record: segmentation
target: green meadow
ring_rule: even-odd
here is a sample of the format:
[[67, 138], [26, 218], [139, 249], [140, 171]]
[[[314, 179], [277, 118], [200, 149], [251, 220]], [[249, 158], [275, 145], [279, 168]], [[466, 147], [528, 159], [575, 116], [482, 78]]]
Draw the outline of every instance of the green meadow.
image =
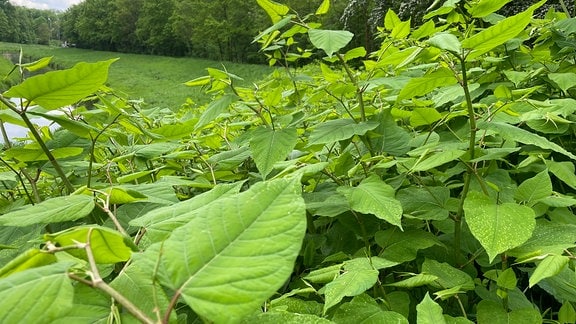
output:
[[[223, 62], [185, 57], [180, 58], [87, 50], [75, 48], [64, 48], [52, 46], [16, 44], [0, 42], [0, 53], [17, 53], [22, 49], [25, 59], [32, 60], [53, 55], [52, 64], [61, 68], [68, 68], [81, 61], [88, 62], [102, 61], [114, 58], [120, 59], [112, 65], [109, 74], [108, 85], [131, 99], [143, 99], [145, 103], [151, 107], [159, 107], [176, 109], [189, 99], [196, 103], [203, 104], [211, 98], [198, 88], [186, 87], [184, 82], [206, 75], [206, 68], [213, 68], [224, 69], [243, 78], [246, 85], [270, 73], [272, 69], [268, 66]], [[12, 66], [5, 58], [0, 60], [0, 74], [3, 78], [10, 70]]]

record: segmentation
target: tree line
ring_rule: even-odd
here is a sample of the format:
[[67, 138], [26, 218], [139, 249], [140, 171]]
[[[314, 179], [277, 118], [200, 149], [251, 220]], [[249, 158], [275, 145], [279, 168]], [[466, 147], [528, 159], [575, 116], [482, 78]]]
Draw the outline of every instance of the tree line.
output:
[[[52, 40], [74, 44], [79, 47], [89, 49], [172, 56], [186, 56], [247, 63], [262, 63], [263, 56], [258, 53], [258, 45], [252, 43], [254, 36], [268, 27], [270, 22], [266, 14], [258, 5], [257, 0], [108, 0], [86, 0], [62, 12], [31, 9], [11, 5], [7, 0], [0, 0], [0, 41], [47, 44]], [[413, 25], [419, 24], [427, 11], [443, 2], [433, 0], [332, 0], [329, 13], [320, 17], [324, 29], [346, 29], [354, 33], [355, 37], [350, 46], [363, 46], [370, 52], [378, 48], [378, 40], [374, 37], [388, 9], [393, 9], [402, 20], [411, 19]], [[299, 14], [313, 13], [323, 0], [281, 0]], [[531, 5], [531, 0], [511, 1], [503, 10], [502, 15], [510, 15]], [[551, 4], [564, 4], [573, 9], [573, 0], [550, 0]], [[464, 2], [454, 1], [454, 5], [464, 5]]]

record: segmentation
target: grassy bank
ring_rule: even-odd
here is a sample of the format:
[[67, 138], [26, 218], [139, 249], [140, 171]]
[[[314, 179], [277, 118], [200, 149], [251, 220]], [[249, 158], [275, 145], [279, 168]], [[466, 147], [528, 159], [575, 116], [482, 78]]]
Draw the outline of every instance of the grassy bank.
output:
[[[22, 48], [25, 55], [35, 59], [48, 56], [54, 56], [53, 62], [63, 67], [70, 67], [79, 61], [92, 62], [116, 58], [121, 58], [111, 66], [109, 77], [109, 85], [116, 90], [126, 93], [129, 98], [136, 99], [143, 99], [148, 104], [152, 106], [168, 107], [174, 109], [178, 107], [189, 98], [198, 103], [206, 102], [209, 98], [196, 88], [187, 87], [182, 83], [206, 74], [206, 67], [220, 68], [224, 65], [228, 71], [244, 78], [246, 82], [251, 82], [261, 78], [271, 72], [271, 68], [266, 66], [241, 64], [226, 62], [219, 62], [201, 59], [189, 58], [178, 58], [86, 50], [74, 48], [65, 48], [36, 45], [25, 45], [0, 42], [0, 52], [18, 52]], [[5, 65], [0, 65], [0, 74], [5, 75]]]

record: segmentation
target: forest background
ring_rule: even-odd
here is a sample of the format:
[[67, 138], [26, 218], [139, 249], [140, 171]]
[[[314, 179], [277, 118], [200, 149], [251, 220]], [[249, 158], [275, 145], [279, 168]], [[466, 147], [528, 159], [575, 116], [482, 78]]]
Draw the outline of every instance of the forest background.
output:
[[[259, 46], [251, 41], [255, 36], [268, 26], [268, 18], [265, 12], [258, 7], [257, 1], [225, 0], [87, 0], [71, 7], [64, 12], [26, 8], [12, 5], [8, 0], [0, 0], [0, 41], [16, 43], [55, 45], [59, 46], [64, 42], [80, 48], [130, 53], [175, 56], [186, 56], [244, 63], [266, 63], [266, 56], [259, 54]], [[334, 0], [331, 4], [331, 11], [321, 19], [325, 29], [346, 29], [355, 34], [354, 40], [349, 44], [350, 48], [364, 46], [369, 54], [379, 44], [374, 38], [388, 8], [394, 10], [403, 21], [410, 18], [413, 25], [419, 24], [428, 8], [441, 5], [442, 1], [426, 0], [401, 1], [397, 0]], [[298, 13], [312, 13], [322, 0], [289, 0], [284, 2]], [[531, 0], [512, 1], [499, 12], [507, 16], [522, 11], [532, 4]], [[558, 1], [550, 1], [538, 11], [543, 14], [551, 5], [561, 9]], [[568, 7], [573, 6], [573, 0], [563, 1]]]

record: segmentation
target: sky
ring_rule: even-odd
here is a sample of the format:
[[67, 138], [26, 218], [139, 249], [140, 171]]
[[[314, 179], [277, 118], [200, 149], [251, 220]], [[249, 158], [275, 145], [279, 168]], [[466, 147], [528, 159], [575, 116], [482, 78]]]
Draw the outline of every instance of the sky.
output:
[[19, 6], [23, 6], [31, 8], [40, 9], [51, 9], [63, 11], [69, 7], [82, 1], [83, 0], [9, 0], [14, 5]]

